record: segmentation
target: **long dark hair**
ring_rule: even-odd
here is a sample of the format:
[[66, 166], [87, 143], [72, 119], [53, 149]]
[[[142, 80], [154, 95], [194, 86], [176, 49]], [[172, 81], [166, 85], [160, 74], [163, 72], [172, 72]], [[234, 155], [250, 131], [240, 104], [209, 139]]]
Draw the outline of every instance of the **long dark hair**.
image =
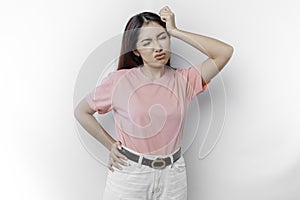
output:
[[[117, 70], [124, 69], [129, 69], [143, 65], [143, 61], [141, 57], [136, 56], [132, 51], [136, 50], [136, 45], [138, 37], [140, 32], [140, 28], [146, 23], [147, 24], [151, 21], [157, 23], [166, 29], [166, 23], [161, 20], [160, 16], [154, 13], [150, 12], [143, 12], [141, 13], [136, 15], [130, 18], [130, 20], [128, 21], [123, 34], [121, 50], [119, 60], [118, 66]], [[169, 59], [166, 65], [170, 67], [170, 59]]]

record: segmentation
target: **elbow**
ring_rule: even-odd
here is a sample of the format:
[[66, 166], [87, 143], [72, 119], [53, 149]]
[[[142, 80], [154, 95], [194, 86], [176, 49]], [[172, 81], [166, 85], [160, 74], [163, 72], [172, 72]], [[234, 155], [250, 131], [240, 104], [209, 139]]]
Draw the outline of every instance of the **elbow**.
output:
[[220, 71], [222, 70], [222, 69], [228, 62], [232, 56], [234, 51], [234, 48], [232, 46], [228, 45], [227, 44], [226, 48], [223, 49], [221, 54], [219, 54], [219, 56], [215, 59], [213, 59], [215, 63], [217, 63], [219, 64], [216, 64], [219, 72]]
[[80, 113], [78, 107], [76, 107], [73, 112], [73, 114], [76, 120], [78, 121], [79, 119]]
[[86, 102], [87, 101], [82, 100], [75, 108], [73, 112], [73, 114], [76, 120], [80, 122], [86, 115], [90, 115], [93, 116], [93, 114], [97, 111], [92, 110], [88, 105]]
[[73, 114], [76, 120], [79, 121], [81, 121], [79, 120], [83, 117], [82, 116], [84, 113], [81, 107], [80, 108], [80, 104], [76, 106], [73, 112]]
[[227, 63], [229, 61], [233, 54], [234, 50], [235, 49], [231, 46], [230, 45], [226, 46], [226, 48], [222, 51], [222, 55], [219, 56]]
[[224, 56], [228, 58], [228, 60], [232, 57], [234, 50], [234, 48], [230, 45], [229, 44], [226, 48], [226, 50], [224, 50]]
[[222, 49], [219, 49], [219, 53], [217, 55], [213, 56], [209, 57], [213, 59], [218, 59], [227, 60], [227, 61], [232, 57], [234, 50], [235, 49], [231, 46], [229, 45], [224, 46]]

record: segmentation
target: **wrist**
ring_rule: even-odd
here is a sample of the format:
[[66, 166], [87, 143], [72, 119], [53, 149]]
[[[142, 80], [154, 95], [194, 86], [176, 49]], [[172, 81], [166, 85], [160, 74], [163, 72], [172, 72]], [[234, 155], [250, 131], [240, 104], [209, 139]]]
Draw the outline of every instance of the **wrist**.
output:
[[117, 147], [119, 150], [121, 147], [121, 142], [120, 141], [116, 141], [112, 143], [111, 146], [110, 150], [112, 150], [113, 147]]
[[169, 31], [170, 36], [177, 37], [177, 36], [180, 31], [178, 28], [174, 28]]

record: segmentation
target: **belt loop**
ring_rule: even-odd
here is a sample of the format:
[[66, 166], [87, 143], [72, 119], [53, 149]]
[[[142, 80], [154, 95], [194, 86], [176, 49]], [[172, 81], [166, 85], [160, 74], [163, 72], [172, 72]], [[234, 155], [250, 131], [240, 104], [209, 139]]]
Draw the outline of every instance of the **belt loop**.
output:
[[170, 156], [171, 162], [171, 168], [173, 168], [173, 162], [174, 164], [173, 160], [174, 162], [173, 155]]
[[138, 166], [141, 167], [143, 158], [143, 155], [140, 155], [139, 158], [138, 162]]

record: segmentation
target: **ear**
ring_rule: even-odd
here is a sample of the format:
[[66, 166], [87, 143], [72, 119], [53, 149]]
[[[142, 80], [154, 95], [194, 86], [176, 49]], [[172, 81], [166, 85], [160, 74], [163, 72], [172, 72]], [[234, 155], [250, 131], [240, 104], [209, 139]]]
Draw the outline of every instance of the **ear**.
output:
[[140, 55], [138, 51], [136, 50], [134, 50], [133, 53], [137, 56], [139, 57]]

